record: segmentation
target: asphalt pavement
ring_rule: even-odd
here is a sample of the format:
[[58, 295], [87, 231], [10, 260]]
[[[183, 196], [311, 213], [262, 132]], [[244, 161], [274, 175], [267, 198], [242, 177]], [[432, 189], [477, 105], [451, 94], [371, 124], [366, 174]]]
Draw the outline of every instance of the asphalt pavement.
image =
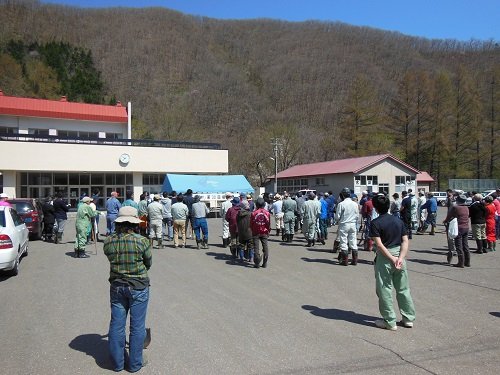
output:
[[[190, 247], [174, 249], [170, 242], [165, 249], [153, 249], [153, 265], [150, 271], [152, 285], [147, 324], [152, 330], [152, 343], [146, 351], [150, 363], [139, 372], [145, 374], [455, 374], [500, 374], [500, 252], [472, 255], [471, 268], [457, 269], [446, 264], [446, 238], [441, 225], [436, 235], [413, 236], [408, 263], [411, 288], [418, 317], [412, 330], [401, 326], [394, 332], [376, 328], [373, 323], [379, 317], [372, 264], [373, 254], [361, 251], [359, 265], [344, 267], [337, 264], [336, 255], [331, 253], [336, 227], [332, 227], [326, 244], [306, 248], [302, 235], [296, 234], [293, 244], [282, 244], [277, 236], [271, 236], [269, 267], [255, 270], [251, 265], [232, 261], [228, 250], [221, 247], [221, 219], [209, 219], [209, 250], [197, 250], [193, 239], [187, 241]], [[111, 374], [107, 345], [107, 333], [110, 315], [108, 272], [109, 266], [100, 243], [87, 246], [90, 259], [73, 258], [74, 219], [70, 219], [62, 244], [58, 245], [37, 241], [30, 242], [29, 255], [22, 260], [18, 277], [0, 277], [0, 374]]]

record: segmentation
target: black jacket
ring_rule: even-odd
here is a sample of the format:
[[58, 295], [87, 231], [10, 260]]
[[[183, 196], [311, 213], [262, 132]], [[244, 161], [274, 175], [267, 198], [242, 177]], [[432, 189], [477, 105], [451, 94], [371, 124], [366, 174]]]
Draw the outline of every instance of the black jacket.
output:
[[67, 220], [67, 213], [69, 209], [67, 206], [66, 202], [60, 198], [58, 198], [53, 202], [53, 206], [55, 211], [54, 215], [56, 219], [63, 220]]
[[42, 208], [44, 216], [44, 217], [43, 221], [46, 223], [52, 223], [52, 225], [55, 221], [55, 210], [53, 205], [48, 202], [47, 202], [43, 204]]
[[252, 239], [252, 232], [250, 224], [250, 221], [251, 215], [250, 211], [244, 209], [240, 209], [240, 210], [237, 217], [238, 233], [238, 237], [240, 242], [248, 241], [248, 240]]
[[479, 201], [474, 201], [469, 207], [469, 216], [471, 220], [471, 224], [485, 224], [486, 222], [486, 209], [483, 203]]

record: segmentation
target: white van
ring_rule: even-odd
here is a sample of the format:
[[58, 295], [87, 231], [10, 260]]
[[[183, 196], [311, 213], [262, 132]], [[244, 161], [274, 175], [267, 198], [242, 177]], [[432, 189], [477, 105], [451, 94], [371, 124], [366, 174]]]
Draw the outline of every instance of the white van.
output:
[[445, 192], [429, 192], [434, 196], [437, 201], [438, 205], [445, 206], [446, 204], [447, 197], [447, 193]]

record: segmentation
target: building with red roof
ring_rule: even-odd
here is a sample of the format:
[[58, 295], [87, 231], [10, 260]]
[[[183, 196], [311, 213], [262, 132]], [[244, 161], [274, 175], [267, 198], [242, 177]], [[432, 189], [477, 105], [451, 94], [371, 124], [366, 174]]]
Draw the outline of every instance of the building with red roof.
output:
[[131, 125], [131, 105], [102, 105], [68, 102], [64, 96], [59, 100], [50, 100], [7, 96], [0, 89], [0, 192], [5, 192], [10, 197], [21, 197], [41, 198], [61, 192], [75, 208], [82, 194], [91, 195], [93, 191], [99, 190], [101, 195], [98, 206], [102, 207], [106, 198], [115, 190], [124, 198], [126, 191], [132, 190], [137, 200], [143, 191], [160, 192], [166, 173], [217, 174], [228, 172], [228, 152], [216, 144], [133, 139]]
[[420, 191], [424, 191], [428, 192], [431, 190], [431, 186], [435, 183], [435, 180], [427, 173], [429, 172], [421, 171], [416, 177], [417, 185], [417, 189]]
[[[390, 154], [377, 155], [349, 158], [308, 164], [296, 165], [278, 173], [277, 178], [278, 192], [294, 192], [305, 189], [315, 190], [319, 192], [333, 191], [336, 195], [345, 187], [349, 188], [356, 194], [360, 194], [364, 191], [384, 191], [390, 194], [410, 189], [417, 191], [416, 179], [420, 171]], [[273, 191], [274, 176], [270, 176], [270, 182], [266, 185], [266, 191]]]

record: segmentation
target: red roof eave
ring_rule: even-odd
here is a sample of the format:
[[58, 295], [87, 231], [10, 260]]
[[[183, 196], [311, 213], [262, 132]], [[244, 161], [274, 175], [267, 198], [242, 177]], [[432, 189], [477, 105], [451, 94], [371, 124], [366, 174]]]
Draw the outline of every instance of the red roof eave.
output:
[[45, 118], [78, 120], [107, 122], [124, 123], [128, 123], [128, 116], [127, 109], [119, 104], [115, 106], [108, 105], [68, 102], [64, 97], [59, 101], [53, 100], [16, 97], [3, 95], [0, 89], [0, 115], [6, 115]]
[[79, 113], [81, 114], [73, 113], [56, 112], [48, 111], [32, 110], [26, 109], [21, 111], [19, 110], [8, 109], [2, 108], [0, 110], [0, 114], [5, 115], [48, 118], [65, 119], [78, 120], [95, 121], [108, 122], [127, 123], [128, 119], [122, 116], [106, 115], [102, 115]]

